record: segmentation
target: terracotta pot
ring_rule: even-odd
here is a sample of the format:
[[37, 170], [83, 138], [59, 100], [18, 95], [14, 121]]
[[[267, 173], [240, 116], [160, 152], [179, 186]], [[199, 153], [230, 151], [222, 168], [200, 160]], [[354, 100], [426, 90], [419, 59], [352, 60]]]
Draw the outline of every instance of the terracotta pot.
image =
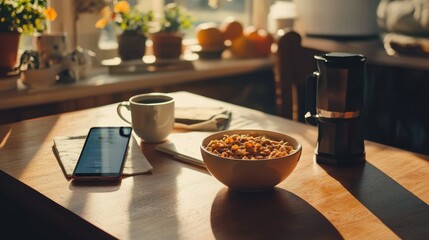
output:
[[154, 56], [158, 59], [175, 59], [180, 58], [180, 56], [182, 52], [182, 43], [183, 35], [180, 33], [156, 33], [150, 36], [153, 43], [153, 52]]
[[128, 60], [143, 59], [141, 58], [145, 55], [146, 47], [146, 42], [147, 38], [145, 35], [131, 32], [124, 32], [123, 34], [119, 35], [118, 36], [118, 53], [121, 59], [124, 60]]
[[0, 32], [0, 42], [3, 44], [0, 44], [0, 68], [5, 70], [9, 70], [13, 69], [17, 67], [17, 60], [19, 41], [20, 37], [20, 33], [16, 32]]

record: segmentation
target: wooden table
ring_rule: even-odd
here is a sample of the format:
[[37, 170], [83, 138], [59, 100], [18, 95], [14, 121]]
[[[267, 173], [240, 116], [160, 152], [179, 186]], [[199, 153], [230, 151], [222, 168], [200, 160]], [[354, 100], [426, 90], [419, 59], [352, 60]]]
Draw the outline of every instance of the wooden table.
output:
[[5, 196], [15, 203], [24, 205], [28, 215], [40, 220], [32, 222], [43, 233], [59, 234], [63, 237], [93, 239], [97, 238], [144, 239], [281, 239], [292, 238], [306, 239], [310, 238], [331, 239], [427, 239], [429, 235], [429, 157], [366, 141], [367, 163], [359, 167], [341, 168], [319, 165], [313, 159], [313, 151], [317, 136], [317, 129], [307, 125], [256, 111], [183, 92], [175, 93], [178, 105], [191, 104], [203, 106], [220, 105], [231, 107], [233, 114], [232, 126], [237, 126], [235, 116], [239, 115], [254, 122], [242, 128], [261, 128], [288, 133], [298, 139], [303, 145], [302, 157], [293, 173], [272, 190], [258, 193], [243, 193], [231, 191], [219, 182], [204, 169], [174, 160], [167, 155], [155, 151], [153, 144], [142, 144], [142, 150], [154, 168], [153, 173], [124, 178], [119, 186], [77, 186], [65, 177], [52, 151], [54, 136], [73, 136], [85, 134], [91, 126], [124, 125], [116, 114], [116, 104], [0, 126], [0, 196]]

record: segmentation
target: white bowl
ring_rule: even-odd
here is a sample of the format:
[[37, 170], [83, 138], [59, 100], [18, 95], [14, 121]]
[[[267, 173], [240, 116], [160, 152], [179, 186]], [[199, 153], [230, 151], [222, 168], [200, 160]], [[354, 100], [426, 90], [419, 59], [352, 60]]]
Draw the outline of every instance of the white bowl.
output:
[[[225, 185], [232, 189], [242, 191], [260, 191], [267, 190], [272, 188], [287, 178], [295, 168], [300, 158], [302, 150], [302, 145], [294, 138], [285, 134], [276, 132], [261, 130], [228, 130], [215, 133], [209, 136], [204, 139], [200, 148], [203, 160], [208, 170], [214, 177]], [[287, 156], [269, 159], [253, 160], [232, 159], [219, 156], [207, 150], [206, 147], [211, 140], [217, 139], [221, 139], [225, 134], [229, 135], [234, 134], [246, 134], [249, 133], [254, 133], [259, 136], [263, 135], [272, 140], [286, 140], [295, 150]]]
[[37, 69], [30, 69], [26, 70], [21, 73], [21, 81], [28, 87], [34, 89], [46, 88], [56, 83], [58, 71], [59, 67], [49, 67], [51, 68]]

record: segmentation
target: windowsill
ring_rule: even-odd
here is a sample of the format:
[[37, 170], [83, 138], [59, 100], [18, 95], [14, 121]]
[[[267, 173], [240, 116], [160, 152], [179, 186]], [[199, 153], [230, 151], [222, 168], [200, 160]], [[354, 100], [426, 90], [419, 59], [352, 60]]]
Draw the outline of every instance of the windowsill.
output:
[[44, 104], [76, 99], [106, 94], [110, 94], [141, 89], [158, 87], [171, 85], [188, 82], [199, 81], [210, 79], [249, 73], [256, 71], [270, 69], [273, 67], [273, 59], [269, 58], [265, 59], [232, 59], [210, 60], [199, 60], [193, 61], [194, 69], [186, 70], [151, 73], [120, 75], [109, 75], [107, 68], [101, 68], [93, 71], [91, 76], [77, 82], [66, 84], [59, 84], [43, 89], [28, 89], [19, 84], [18, 90], [2, 92], [0, 99], [0, 109], [7, 109]]

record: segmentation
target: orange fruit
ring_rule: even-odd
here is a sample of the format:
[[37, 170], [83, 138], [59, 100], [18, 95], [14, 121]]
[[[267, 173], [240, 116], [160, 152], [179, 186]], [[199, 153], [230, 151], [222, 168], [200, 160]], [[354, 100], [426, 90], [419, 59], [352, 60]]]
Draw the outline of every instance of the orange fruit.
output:
[[248, 26], [243, 29], [243, 34], [247, 36], [257, 33], [258, 30], [259, 29], [254, 26]]
[[221, 31], [224, 35], [225, 39], [233, 41], [232, 40], [242, 35], [243, 29], [243, 25], [233, 17], [228, 17], [221, 23], [220, 28]]
[[254, 56], [257, 57], [268, 57], [271, 53], [271, 47], [274, 42], [274, 38], [273, 37], [270, 33], [263, 29], [258, 29], [254, 27], [247, 27], [244, 31], [244, 35], [249, 39], [254, 47]]
[[248, 58], [253, 57], [254, 52], [253, 45], [253, 44], [250, 39], [243, 35], [241, 35], [231, 41], [231, 43], [230, 50], [233, 56], [240, 58]]
[[202, 49], [219, 49], [224, 47], [224, 40], [225, 42], [224, 36], [215, 23], [203, 23], [199, 25], [198, 25], [196, 31], [197, 29], [197, 40], [200, 45]]

